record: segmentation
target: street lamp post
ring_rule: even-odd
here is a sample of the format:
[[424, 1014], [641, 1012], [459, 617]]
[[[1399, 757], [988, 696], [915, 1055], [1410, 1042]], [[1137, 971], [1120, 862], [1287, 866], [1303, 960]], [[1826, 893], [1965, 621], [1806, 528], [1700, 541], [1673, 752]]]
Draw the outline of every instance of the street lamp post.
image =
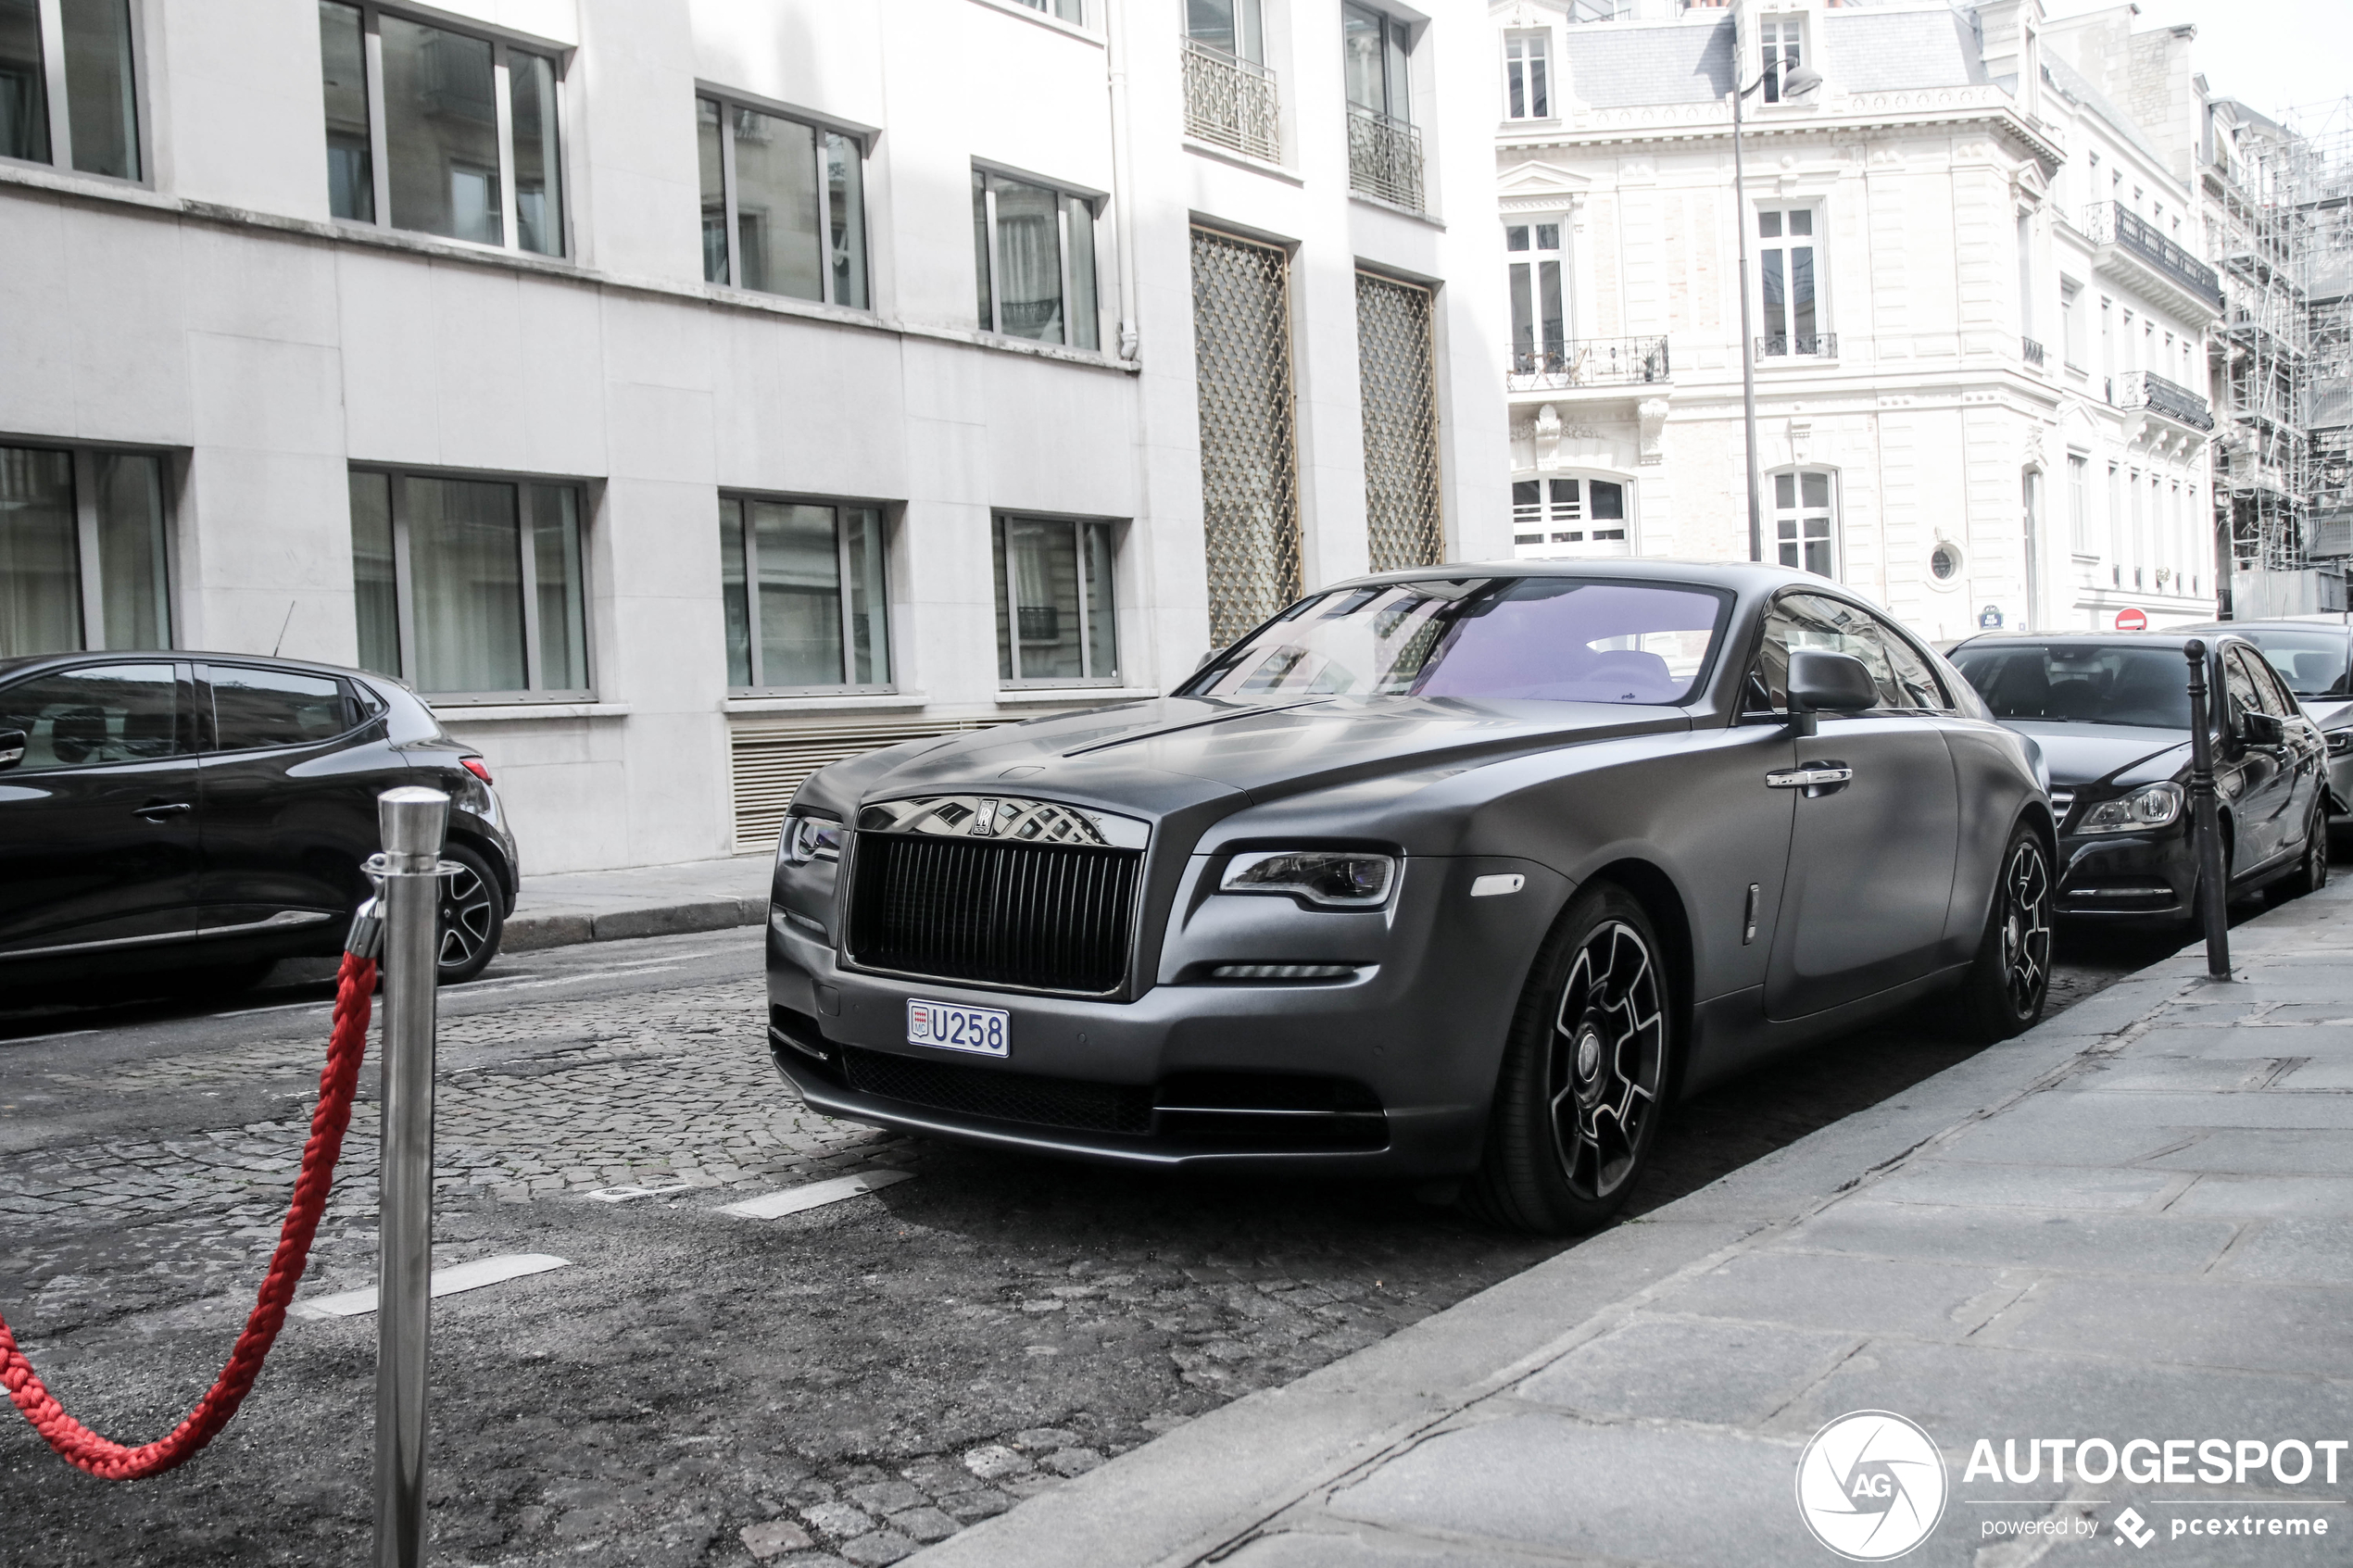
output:
[[1757, 80], [1744, 88], [1738, 86], [1736, 70], [1732, 106], [1735, 166], [1735, 219], [1738, 239], [1741, 337], [1739, 350], [1743, 365], [1744, 438], [1749, 546], [1751, 561], [1763, 561], [1763, 542], [1759, 471], [1757, 464], [1756, 419], [1754, 370], [1755, 351], [1749, 278], [1748, 223], [1744, 205], [1745, 192], [1742, 104], [1778, 72], [1783, 98], [1814, 91], [1823, 82], [1820, 73], [1802, 65], [1784, 70], [1779, 58], [1768, 62]]

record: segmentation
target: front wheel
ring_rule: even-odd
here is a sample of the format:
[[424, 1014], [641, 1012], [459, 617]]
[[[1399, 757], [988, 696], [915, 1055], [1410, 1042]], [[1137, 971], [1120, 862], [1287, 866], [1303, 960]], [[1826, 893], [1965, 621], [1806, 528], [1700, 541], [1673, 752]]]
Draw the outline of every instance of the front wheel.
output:
[[2296, 871], [2278, 884], [2282, 899], [2297, 897], [2319, 891], [2327, 884], [2330, 868], [2330, 838], [2325, 796], [2315, 805], [2308, 826], [2303, 857]]
[[1960, 993], [1965, 1027], [1972, 1037], [1990, 1043], [2013, 1037], [2039, 1022], [2047, 999], [2052, 935], [2053, 887], [2048, 855], [2042, 838], [2024, 822], [2016, 827], [2004, 852], [1985, 931]]
[[439, 985], [455, 984], [475, 978], [496, 955], [503, 934], [504, 911], [497, 881], [484, 859], [465, 846], [452, 845], [444, 847], [441, 859], [462, 868], [441, 876], [439, 888], [437, 974]]
[[1472, 1209], [1493, 1223], [1542, 1236], [1574, 1235], [1599, 1227], [1623, 1208], [1650, 1160], [1668, 1080], [1674, 1000], [1656, 935], [1641, 904], [1614, 884], [1597, 884], [1583, 890], [1558, 920], [1538, 957], [1515, 1015], [1499, 1075], [1483, 1160], [1466, 1194]]

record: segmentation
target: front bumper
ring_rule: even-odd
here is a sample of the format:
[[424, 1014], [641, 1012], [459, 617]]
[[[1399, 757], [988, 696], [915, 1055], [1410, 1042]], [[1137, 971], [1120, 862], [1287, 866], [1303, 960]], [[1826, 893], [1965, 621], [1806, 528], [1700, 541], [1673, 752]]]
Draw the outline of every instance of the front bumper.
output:
[[2151, 833], [2078, 834], [2062, 833], [2059, 842], [2060, 868], [2055, 911], [2064, 917], [2118, 923], [2178, 922], [2193, 915], [2197, 872], [2191, 836], [2179, 822]]

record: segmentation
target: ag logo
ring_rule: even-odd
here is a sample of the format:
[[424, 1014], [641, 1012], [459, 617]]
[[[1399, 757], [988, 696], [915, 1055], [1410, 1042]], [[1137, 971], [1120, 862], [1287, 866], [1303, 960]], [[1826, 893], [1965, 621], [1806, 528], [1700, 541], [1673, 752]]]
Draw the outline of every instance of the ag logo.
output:
[[1884, 1411], [1857, 1411], [1832, 1420], [1814, 1436], [1799, 1459], [1796, 1476], [1797, 1502], [1810, 1532], [1830, 1550], [1851, 1561], [1875, 1562], [1900, 1557], [1924, 1540], [1939, 1521], [1947, 1499], [1947, 1479], [1943, 1459], [1926, 1431], [1904, 1417]]

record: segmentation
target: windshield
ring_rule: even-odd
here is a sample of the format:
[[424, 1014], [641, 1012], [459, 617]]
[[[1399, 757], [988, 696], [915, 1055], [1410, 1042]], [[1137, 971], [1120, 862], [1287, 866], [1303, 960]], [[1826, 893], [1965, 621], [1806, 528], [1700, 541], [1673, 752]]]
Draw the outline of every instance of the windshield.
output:
[[1341, 591], [1312, 597], [1220, 655], [1183, 688], [1186, 696], [1387, 695], [1670, 705], [1684, 701], [1701, 676], [1730, 612], [1730, 596], [1703, 587], [1531, 577], [1419, 582]]
[[1963, 646], [1951, 659], [1982, 696], [1996, 719], [2079, 722], [2185, 730], [2190, 728], [2184, 660], [2178, 647], [2066, 643], [2039, 646]]
[[2233, 624], [2229, 630], [2255, 644], [2296, 696], [2334, 697], [2353, 695], [2353, 685], [2348, 685], [2347, 637], [2340, 633], [2244, 628]]

